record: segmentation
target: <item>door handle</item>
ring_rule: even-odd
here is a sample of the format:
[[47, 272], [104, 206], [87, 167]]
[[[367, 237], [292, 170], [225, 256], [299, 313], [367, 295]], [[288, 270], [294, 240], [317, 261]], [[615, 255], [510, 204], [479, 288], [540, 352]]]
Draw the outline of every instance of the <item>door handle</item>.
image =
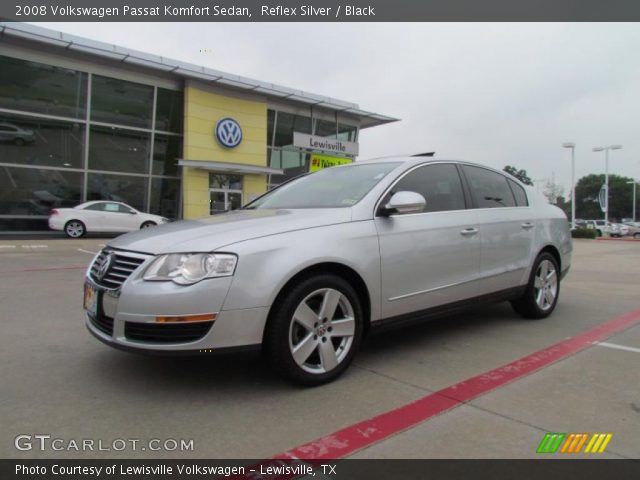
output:
[[478, 233], [478, 229], [477, 228], [469, 227], [470, 228], [466, 228], [461, 231], [460, 232], [461, 235], [469, 237], [470, 236], [476, 235]]
[[534, 228], [534, 224], [530, 222], [525, 222], [521, 224], [521, 227], [525, 230], [529, 230], [533, 228]]

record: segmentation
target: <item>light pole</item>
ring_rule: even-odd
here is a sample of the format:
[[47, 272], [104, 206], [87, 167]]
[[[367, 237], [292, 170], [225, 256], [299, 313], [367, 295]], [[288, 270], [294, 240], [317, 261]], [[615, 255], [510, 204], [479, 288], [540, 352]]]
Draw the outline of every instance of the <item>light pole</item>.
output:
[[633, 201], [632, 212], [633, 222], [636, 222], [636, 187], [637, 183], [634, 179], [633, 181], [627, 182], [627, 184], [633, 184], [633, 194], [632, 199], [633, 197], [632, 203]]
[[596, 152], [605, 151], [605, 203], [604, 214], [605, 226], [608, 222], [608, 215], [609, 211], [608, 207], [609, 201], [609, 185], [608, 181], [609, 163], [609, 150], [615, 150], [622, 149], [622, 145], [609, 145], [611, 146], [595, 147], [594, 146], [593, 151]]
[[571, 142], [566, 142], [562, 144], [563, 148], [571, 148], [571, 184], [572, 192], [571, 223], [571, 228], [572, 230], [576, 228], [575, 220], [576, 220], [575, 214], [576, 210], [575, 185], [575, 143]]

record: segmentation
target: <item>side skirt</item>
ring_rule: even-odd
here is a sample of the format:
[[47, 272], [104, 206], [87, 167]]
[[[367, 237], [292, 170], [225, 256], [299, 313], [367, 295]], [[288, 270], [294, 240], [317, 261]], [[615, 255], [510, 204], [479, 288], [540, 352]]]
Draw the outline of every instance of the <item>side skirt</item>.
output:
[[371, 323], [370, 328], [372, 332], [377, 332], [436, 319], [448, 316], [452, 314], [462, 312], [478, 306], [516, 299], [523, 295], [526, 289], [526, 285], [516, 287], [452, 303], [388, 318], [382, 319]]

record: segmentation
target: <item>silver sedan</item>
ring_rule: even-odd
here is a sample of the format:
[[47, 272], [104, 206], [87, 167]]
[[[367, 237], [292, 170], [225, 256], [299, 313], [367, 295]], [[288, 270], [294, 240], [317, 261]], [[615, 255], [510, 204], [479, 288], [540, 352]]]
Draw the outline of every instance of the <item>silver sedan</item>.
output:
[[390, 323], [423, 320], [486, 302], [510, 301], [517, 313], [536, 320], [551, 315], [559, 299], [560, 281], [570, 268], [572, 245], [566, 215], [506, 173], [466, 162], [407, 157], [358, 162], [299, 177], [271, 191], [241, 209], [202, 219], [176, 222], [118, 237], [97, 255], [87, 271], [84, 298], [88, 330], [99, 339], [116, 348], [161, 353], [189, 353], [201, 355], [232, 349], [261, 346], [277, 371], [295, 382], [311, 385], [332, 381], [348, 367], [368, 330]]

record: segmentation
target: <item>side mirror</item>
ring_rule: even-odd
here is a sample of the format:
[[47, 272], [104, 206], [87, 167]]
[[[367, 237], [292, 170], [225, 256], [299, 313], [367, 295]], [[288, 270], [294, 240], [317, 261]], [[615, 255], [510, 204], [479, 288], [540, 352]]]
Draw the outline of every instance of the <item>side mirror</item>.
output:
[[129, 213], [133, 215], [137, 215], [138, 213], [137, 211], [133, 210], [132, 209]]
[[401, 191], [394, 194], [386, 205], [383, 206], [382, 213], [387, 216], [396, 213], [402, 214], [419, 213], [423, 212], [426, 205], [426, 200], [421, 194], [410, 191]]

